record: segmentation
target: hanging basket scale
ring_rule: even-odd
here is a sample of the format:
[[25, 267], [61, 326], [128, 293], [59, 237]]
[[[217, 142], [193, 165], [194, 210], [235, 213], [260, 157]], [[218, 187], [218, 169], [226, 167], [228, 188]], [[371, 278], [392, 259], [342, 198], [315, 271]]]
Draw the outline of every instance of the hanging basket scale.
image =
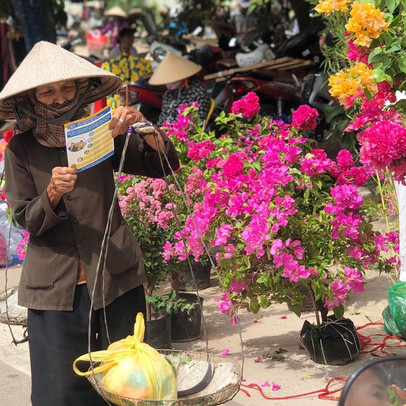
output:
[[102, 384], [103, 372], [90, 374], [87, 378], [98, 393], [107, 401], [115, 405], [122, 406], [210, 406], [222, 404], [232, 399], [237, 393], [239, 389], [241, 380], [241, 369], [236, 359], [214, 356], [206, 353], [171, 350], [158, 350], [163, 356], [169, 360], [176, 369], [178, 396], [178, 400], [154, 400], [129, 398], [115, 394], [107, 390]]

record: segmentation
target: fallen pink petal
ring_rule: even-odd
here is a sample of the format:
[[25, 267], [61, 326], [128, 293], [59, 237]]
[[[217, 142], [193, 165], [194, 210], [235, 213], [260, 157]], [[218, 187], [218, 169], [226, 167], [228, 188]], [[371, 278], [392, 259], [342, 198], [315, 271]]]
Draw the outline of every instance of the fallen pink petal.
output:
[[258, 320], [256, 318], [253, 322], [254, 324], [258, 323]]
[[262, 363], [263, 361], [263, 359], [259, 358], [254, 361], [256, 363]]
[[272, 382], [272, 391], [276, 391], [280, 390], [281, 387], [282, 386], [274, 382]]
[[222, 356], [227, 356], [231, 353], [230, 352], [228, 349], [224, 349], [221, 353]]
[[280, 315], [280, 319], [287, 319], [287, 316], [286, 315], [282, 315], [281, 317]]
[[267, 381], [264, 381], [263, 384], [262, 382], [260, 386], [263, 387], [269, 387], [270, 385], [269, 381], [265, 380]]

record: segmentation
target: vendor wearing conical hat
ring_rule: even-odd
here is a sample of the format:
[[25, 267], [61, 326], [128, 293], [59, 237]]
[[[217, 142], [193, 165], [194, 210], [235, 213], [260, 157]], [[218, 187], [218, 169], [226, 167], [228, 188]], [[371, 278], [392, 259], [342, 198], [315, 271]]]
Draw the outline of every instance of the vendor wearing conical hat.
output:
[[165, 57], [156, 69], [149, 81], [149, 85], [165, 85], [167, 89], [163, 96], [163, 101], [162, 108], [157, 125], [161, 125], [165, 122], [174, 122], [177, 120], [178, 110], [182, 105], [189, 105], [196, 101], [198, 105], [198, 111], [200, 118], [204, 121], [208, 114], [210, 107], [210, 97], [205, 87], [200, 79], [195, 75], [203, 69], [200, 65], [172, 53], [167, 53]]
[[115, 6], [108, 10], [103, 14], [108, 17], [110, 21], [100, 30], [101, 33], [107, 35], [109, 38], [109, 47], [113, 48], [117, 46], [118, 37], [121, 30], [125, 28], [130, 28], [129, 22], [127, 21], [128, 17], [128, 13], [119, 6]]
[[[113, 198], [115, 191], [113, 171], [117, 171], [124, 146], [129, 125], [146, 120], [136, 109], [120, 107], [116, 110], [109, 125], [115, 148], [113, 156], [79, 173], [72, 167], [68, 167], [63, 124], [84, 117], [86, 105], [115, 91], [122, 81], [112, 74], [96, 67], [84, 59], [48, 42], [39, 42], [28, 54], [0, 94], [0, 119], [16, 119], [21, 132], [13, 136], [5, 151], [5, 180], [7, 201], [17, 222], [31, 235], [22, 271], [18, 295], [19, 304], [28, 308], [28, 327], [32, 383], [32, 406], [101, 406], [106, 404], [86, 380], [73, 373], [72, 363], [77, 357], [88, 351], [88, 336], [93, 350], [106, 348], [109, 341], [115, 341], [131, 334], [137, 312], [146, 310], [143, 285], [145, 280], [141, 250], [121, 215], [119, 205]], [[178, 167], [177, 155], [168, 138], [148, 124], [149, 133], [142, 138], [135, 134], [130, 135], [123, 168], [124, 173], [160, 177], [169, 171], [169, 167], [162, 167], [160, 153], [165, 153], [174, 170]], [[111, 226], [105, 255], [101, 252], [108, 220]], [[92, 305], [91, 324], [88, 316]], [[107, 322], [109, 338], [106, 333], [105, 318]]]

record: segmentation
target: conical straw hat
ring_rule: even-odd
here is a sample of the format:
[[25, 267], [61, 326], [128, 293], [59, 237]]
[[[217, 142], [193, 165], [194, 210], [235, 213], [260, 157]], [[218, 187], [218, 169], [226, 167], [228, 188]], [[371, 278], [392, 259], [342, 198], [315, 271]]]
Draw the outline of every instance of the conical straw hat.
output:
[[122, 8], [118, 6], [115, 6], [110, 9], [106, 11], [105, 11], [104, 15], [107, 16], [116, 16], [124, 18], [128, 18], [128, 16], [127, 12], [122, 9]]
[[40, 86], [64, 80], [98, 78], [102, 83], [97, 87], [91, 87], [87, 93], [83, 103], [88, 104], [100, 99], [113, 92], [121, 85], [121, 79], [111, 73], [101, 69], [84, 59], [54, 44], [44, 41], [37, 43], [25, 58], [6, 84], [0, 95], [0, 119], [10, 119], [14, 118], [14, 112], [11, 106], [4, 102], [9, 98]]
[[149, 81], [149, 85], [163, 85], [181, 80], [190, 77], [199, 72], [202, 68], [201, 66], [193, 62], [171, 53], [167, 53], [163, 60], [158, 66]]

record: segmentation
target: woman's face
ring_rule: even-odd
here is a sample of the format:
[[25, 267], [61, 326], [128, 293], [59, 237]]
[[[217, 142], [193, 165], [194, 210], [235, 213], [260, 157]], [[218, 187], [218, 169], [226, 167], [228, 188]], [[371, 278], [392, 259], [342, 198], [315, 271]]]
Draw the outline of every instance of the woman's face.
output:
[[183, 81], [183, 80], [179, 80], [181, 81], [178, 81], [166, 84], [167, 89], [171, 90], [175, 90], [179, 88], [182, 85]]
[[58, 104], [62, 104], [73, 99], [75, 97], [77, 88], [75, 80], [65, 80], [63, 81], [57, 82], [37, 87], [35, 90], [35, 96], [38, 101], [42, 103], [47, 105]]

